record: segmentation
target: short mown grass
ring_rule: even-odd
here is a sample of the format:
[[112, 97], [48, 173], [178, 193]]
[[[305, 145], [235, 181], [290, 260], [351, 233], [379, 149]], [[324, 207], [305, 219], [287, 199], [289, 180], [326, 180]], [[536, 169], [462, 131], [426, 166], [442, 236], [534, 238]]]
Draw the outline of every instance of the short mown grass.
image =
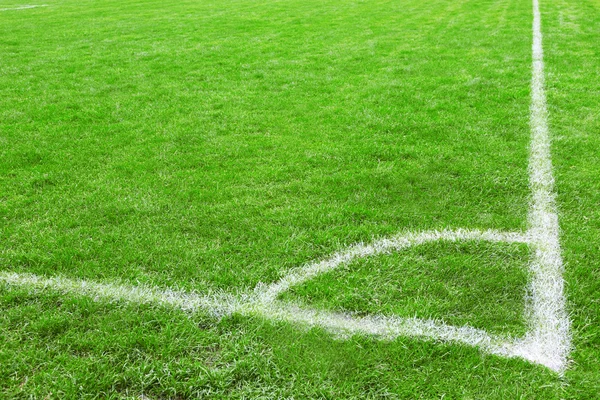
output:
[[[291, 269], [359, 242], [408, 230], [455, 228], [524, 230], [528, 203], [529, 92], [531, 57], [531, 3], [518, 0], [378, 0], [184, 1], [44, 0], [47, 7], [0, 11], [0, 269], [9, 271], [190, 290], [250, 290], [260, 282], [271, 283]], [[599, 85], [600, 3], [596, 0], [541, 0], [550, 120], [570, 315], [573, 321], [574, 358], [563, 380], [543, 367], [487, 355], [474, 348], [402, 338], [387, 342], [360, 336], [341, 341], [323, 331], [235, 315], [221, 319], [155, 307], [113, 303], [0, 285], [0, 399], [77, 399], [318, 398], [594, 399], [599, 392], [600, 327], [598, 256], [600, 142]], [[288, 298], [329, 309], [437, 318], [505, 334], [523, 333], [527, 251], [519, 245], [434, 244], [361, 261], [293, 289]], [[0, 0], [0, 9], [20, 5]]]
[[508, 398], [518, 393], [533, 393], [541, 398], [556, 398], [562, 384], [552, 372], [520, 360], [510, 360], [482, 355], [478, 350], [468, 347], [430, 343], [402, 338], [389, 343], [358, 336], [340, 341], [318, 329], [304, 330], [290, 325], [233, 316], [219, 320], [201, 315], [191, 317], [181, 312], [148, 307], [101, 303], [62, 295], [33, 295], [26, 291], [2, 288], [0, 292], [0, 327], [2, 346], [0, 351], [2, 396], [13, 399], [32, 398], [80, 399], [84, 398], [139, 399], [143, 395], [151, 399], [250, 399], [303, 398], [358, 399], [436, 397]]
[[103, 0], [99, 2], [50, 2], [48, 7], [3, 13], [2, 72], [0, 76], [3, 147], [0, 159], [0, 213], [5, 222], [0, 233], [0, 264], [17, 271], [95, 279], [111, 278], [198, 290], [252, 288], [259, 282], [271, 282], [287, 270], [356, 242], [409, 229], [438, 229], [448, 227], [514, 229], [524, 228], [527, 208], [527, 172], [530, 14], [528, 5], [439, 1], [427, 2], [285, 1], [281, 2], [125, 1]]
[[528, 246], [509, 244], [493, 244], [474, 242], [450, 243], [439, 242], [420, 246], [399, 252], [355, 261], [329, 273], [320, 276], [283, 294], [282, 299], [299, 301], [321, 308], [347, 312], [358, 315], [373, 314], [393, 315], [441, 320], [452, 325], [468, 325], [491, 332], [521, 336], [528, 328], [524, 313], [528, 280], [527, 264], [529, 260]]

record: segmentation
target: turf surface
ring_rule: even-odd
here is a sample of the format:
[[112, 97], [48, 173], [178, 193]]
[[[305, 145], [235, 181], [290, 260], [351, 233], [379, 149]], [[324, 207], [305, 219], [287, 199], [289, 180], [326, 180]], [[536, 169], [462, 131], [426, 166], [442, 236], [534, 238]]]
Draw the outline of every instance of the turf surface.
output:
[[[403, 1], [112, 1], [46, 1], [47, 7], [0, 11], [0, 261], [3, 270], [199, 290], [211, 289], [242, 290], [275, 280], [291, 268], [329, 254], [349, 244], [406, 230], [458, 228], [524, 229], [528, 202], [527, 165], [531, 39], [531, 3], [517, 0]], [[541, 3], [549, 105], [569, 303], [574, 331], [573, 363], [563, 380], [540, 366], [481, 354], [477, 349], [405, 339], [385, 342], [359, 337], [340, 342], [324, 332], [236, 316], [220, 319], [145, 306], [110, 304], [62, 295], [33, 293], [2, 286], [0, 301], [0, 397], [13, 398], [243, 398], [594, 398], [600, 390], [598, 238], [600, 185], [597, 181], [599, 134], [600, 3], [596, 0], [546, 0]], [[312, 302], [320, 285], [338, 296], [318, 297], [321, 306], [363, 312], [415, 313], [488, 329], [521, 333], [525, 250], [466, 245], [450, 252], [436, 245], [417, 248], [404, 254], [426, 265], [442, 265], [442, 271], [411, 269], [401, 277], [412, 284], [410, 303], [396, 297], [397, 264], [410, 261], [397, 255], [374, 258], [348, 273], [309, 282], [290, 294]], [[437, 292], [421, 285], [425, 278], [449, 291]], [[1, 10], [18, 5], [1, 1]]]
[[525, 245], [492, 244], [475, 242], [448, 243], [440, 242], [419, 246], [402, 252], [364, 259], [360, 259], [332, 272], [320, 276], [283, 294], [283, 299], [301, 301], [326, 309], [333, 309], [360, 315], [369, 314], [380, 314], [431, 319], [443, 319], [446, 323], [458, 326], [466, 324], [492, 332], [522, 336], [526, 331], [527, 326], [524, 313], [524, 301], [528, 279], [527, 266], [529, 251]]
[[[523, 228], [527, 204], [528, 97], [531, 17], [527, 3], [506, 10], [493, 3], [400, 2], [396, 3], [318, 2], [116, 2], [58, 3], [54, 6], [2, 14], [11, 27], [4, 36], [3, 135], [11, 145], [2, 147], [2, 214], [9, 220], [2, 236], [2, 264], [21, 271], [89, 278], [111, 278], [196, 289], [250, 287], [261, 281], [270, 282], [286, 270], [357, 241], [394, 233], [401, 229], [438, 229], [446, 227]], [[500, 29], [496, 35], [489, 35], [489, 28]]]

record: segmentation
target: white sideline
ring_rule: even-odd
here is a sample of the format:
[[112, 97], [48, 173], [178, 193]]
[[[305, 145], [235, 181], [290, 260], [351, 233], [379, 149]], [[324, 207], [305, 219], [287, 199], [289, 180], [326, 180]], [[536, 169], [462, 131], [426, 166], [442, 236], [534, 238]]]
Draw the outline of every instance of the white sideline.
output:
[[566, 368], [571, 347], [570, 330], [570, 323], [566, 310], [564, 293], [563, 266], [559, 241], [559, 227], [554, 188], [548, 126], [548, 116], [544, 83], [544, 69], [540, 11], [538, 0], [533, 0], [533, 29], [532, 62], [531, 103], [530, 113], [531, 139], [529, 164], [530, 186], [532, 193], [529, 215], [529, 235], [533, 241], [534, 257], [530, 265], [532, 276], [530, 287], [530, 331], [514, 351], [523, 357], [538, 360], [558, 371], [562, 371]]
[[25, 5], [9, 8], [1, 8], [0, 11], [6, 11], [19, 10], [30, 9], [40, 7], [46, 7], [49, 5], [43, 4], [41, 5]]
[[[531, 100], [530, 117], [531, 137], [529, 167], [531, 198], [528, 219], [529, 228], [526, 233], [470, 230], [461, 229], [398, 234], [394, 237], [377, 240], [370, 244], [357, 244], [324, 259], [293, 270], [280, 280], [270, 285], [260, 285], [251, 293], [234, 294], [222, 293], [201, 294], [147, 287], [101, 283], [57, 277], [46, 278], [30, 274], [0, 272], [0, 282], [33, 290], [51, 290], [109, 301], [120, 301], [141, 304], [154, 304], [178, 308], [190, 312], [204, 311], [217, 316], [234, 313], [319, 327], [337, 335], [367, 334], [389, 339], [404, 336], [461, 343], [476, 347], [487, 353], [510, 357], [518, 357], [543, 365], [560, 374], [567, 368], [570, 349], [570, 324], [565, 307], [563, 271], [559, 240], [559, 228], [553, 180], [544, 85], [544, 69], [540, 14], [538, 0], [533, 0], [533, 27]], [[374, 315], [359, 318], [348, 314], [316, 310], [277, 300], [277, 296], [291, 287], [302, 283], [355, 259], [404, 249], [429, 242], [441, 240], [450, 241], [475, 240], [508, 243], [526, 243], [534, 251], [530, 265], [531, 279], [527, 304], [527, 315], [530, 319], [528, 333], [522, 338], [501, 337], [467, 326], [458, 327], [431, 320]]]

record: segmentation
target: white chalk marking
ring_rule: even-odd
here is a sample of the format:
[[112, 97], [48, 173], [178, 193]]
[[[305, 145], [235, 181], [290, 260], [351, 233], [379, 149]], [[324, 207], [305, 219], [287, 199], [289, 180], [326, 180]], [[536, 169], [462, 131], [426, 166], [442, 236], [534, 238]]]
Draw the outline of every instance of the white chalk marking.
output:
[[49, 5], [43, 4], [41, 5], [26, 5], [18, 6], [10, 8], [1, 8], [0, 11], [8, 11], [19, 10], [30, 9], [40, 7], [46, 7]]
[[32, 274], [8, 272], [4, 271], [0, 273], [0, 282], [37, 291], [48, 290], [88, 297], [98, 300], [113, 302], [124, 302], [140, 304], [153, 304], [177, 308], [186, 311], [194, 312], [204, 310], [216, 315], [228, 314], [237, 309], [239, 300], [235, 296], [218, 292], [202, 295], [167, 289], [163, 290], [146, 286], [135, 286], [104, 283], [60, 277], [44, 277]]
[[457, 229], [459, 230], [429, 231], [399, 234], [393, 237], [381, 239], [369, 244], [356, 244], [323, 260], [292, 271], [279, 281], [263, 289], [261, 295], [264, 301], [271, 301], [291, 287], [305, 282], [321, 274], [332, 270], [357, 258], [362, 258], [397, 251], [429, 242], [438, 241], [455, 241], [480, 240], [494, 242], [519, 243], [529, 243], [528, 238], [523, 234], [514, 232], [484, 231]]
[[534, 257], [530, 265], [532, 279], [530, 284], [531, 298], [529, 303], [530, 313], [530, 331], [515, 352], [522, 353], [523, 357], [537, 360], [555, 370], [562, 371], [566, 368], [571, 345], [570, 334], [570, 325], [565, 306], [563, 271], [563, 266], [559, 241], [559, 227], [552, 170], [548, 121], [544, 83], [544, 69], [541, 24], [541, 19], [538, 0], [533, 0], [533, 27], [531, 101], [530, 115], [531, 139], [529, 164], [530, 186], [532, 193], [529, 215], [529, 227], [528, 234], [531, 238], [534, 250]]
[[[544, 82], [542, 37], [538, 0], [533, 0], [533, 55], [530, 116], [531, 136], [529, 170], [532, 195], [529, 213], [529, 227], [527, 233], [467, 230], [463, 229], [400, 234], [391, 238], [381, 239], [369, 244], [357, 244], [322, 260], [291, 271], [279, 281], [268, 286], [260, 285], [250, 294], [213, 293], [204, 295], [140, 286], [136, 287], [69, 279], [58, 277], [46, 278], [28, 274], [0, 272], [0, 282], [33, 290], [51, 290], [109, 301], [119, 301], [167, 306], [190, 312], [204, 311], [214, 315], [239, 314], [324, 328], [335, 335], [367, 334], [390, 340], [400, 336], [460, 343], [476, 347], [487, 353], [510, 357], [519, 357], [545, 366], [559, 373], [563, 372], [567, 366], [570, 349], [570, 324], [565, 307], [563, 272], [559, 241], [559, 228], [553, 184]], [[428, 242], [475, 240], [508, 243], [526, 243], [534, 250], [530, 268], [532, 276], [528, 303], [529, 331], [522, 339], [491, 335], [483, 330], [468, 326], [456, 327], [432, 320], [375, 315], [358, 318], [348, 314], [304, 308], [295, 304], [278, 301], [277, 296], [290, 288], [356, 259], [401, 250]]]
[[205, 312], [215, 316], [221, 316], [236, 313], [247, 316], [257, 316], [268, 319], [323, 328], [339, 337], [360, 334], [377, 336], [385, 340], [392, 340], [400, 336], [416, 337], [423, 339], [454, 342], [478, 347], [491, 354], [510, 356], [512, 342], [505, 337], [490, 335], [483, 330], [465, 326], [460, 327], [450, 326], [437, 321], [414, 318], [404, 318], [392, 316], [375, 315], [357, 318], [349, 314], [310, 309], [291, 303], [272, 301], [265, 302], [264, 298], [250, 294], [235, 296], [221, 292], [205, 295], [141, 286], [135, 286], [101, 283], [57, 277], [46, 278], [30, 274], [20, 274], [8, 272], [0, 272], [0, 281], [12, 286], [17, 286], [36, 291], [44, 291], [48, 290], [66, 294], [90, 297], [96, 301], [120, 302], [155, 305], [171, 307], [192, 313]]

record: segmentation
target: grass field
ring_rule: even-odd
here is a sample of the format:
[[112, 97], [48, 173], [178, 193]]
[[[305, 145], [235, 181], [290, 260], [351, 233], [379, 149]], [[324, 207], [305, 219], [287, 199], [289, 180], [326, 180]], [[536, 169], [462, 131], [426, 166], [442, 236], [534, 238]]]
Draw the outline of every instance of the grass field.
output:
[[[545, 81], [566, 296], [572, 342], [567, 364], [555, 369], [534, 358], [505, 357], [485, 344], [407, 333], [386, 337], [365, 329], [372, 316], [393, 316], [401, 321], [434, 321], [440, 328], [463, 327], [511, 341], [536, 331], [536, 245], [526, 240], [480, 240], [478, 232], [530, 232], [536, 189], [530, 176], [532, 132], [535, 128], [535, 90], [532, 96], [532, 4], [530, 0], [292, 0], [266, 1], [51, 0], [34, 4], [0, 0], [0, 398], [72, 398], [188, 399], [207, 398], [596, 399], [600, 390], [600, 182], [597, 178], [600, 167], [600, 0], [540, 0]], [[350, 258], [338, 266], [336, 257], [368, 251], [389, 238], [420, 232], [455, 232], [459, 229], [477, 237], [436, 240]], [[273, 303], [297, 308], [247, 308], [241, 299], [269, 298]], [[301, 275], [323, 264], [319, 275]], [[305, 323], [308, 310], [317, 322]]]

